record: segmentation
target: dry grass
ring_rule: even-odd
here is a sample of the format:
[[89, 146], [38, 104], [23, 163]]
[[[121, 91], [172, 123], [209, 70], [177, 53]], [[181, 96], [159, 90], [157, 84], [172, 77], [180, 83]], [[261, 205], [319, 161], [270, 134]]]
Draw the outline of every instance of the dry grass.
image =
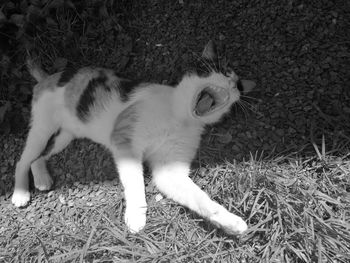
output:
[[[213, 167], [203, 164], [201, 168], [194, 170], [193, 179], [214, 199], [221, 203], [231, 211], [242, 216], [248, 221], [249, 229], [247, 233], [238, 238], [227, 236], [189, 211], [167, 199], [155, 202], [156, 191], [148, 186], [149, 213], [146, 228], [139, 234], [129, 234], [122, 221], [123, 203], [116, 181], [105, 181], [99, 188], [109, 193], [104, 202], [98, 199], [92, 206], [81, 197], [80, 201], [68, 202], [71, 198], [68, 186], [58, 190], [45, 201], [47, 193], [36, 197], [37, 200], [24, 210], [12, 207], [8, 202], [2, 205], [2, 210], [7, 213], [2, 215], [0, 233], [0, 262], [239, 262], [345, 262], [349, 259], [350, 203], [349, 193], [350, 181], [350, 162], [348, 156], [341, 158], [334, 158], [326, 154], [321, 161], [317, 156], [306, 159], [280, 157], [270, 160], [257, 160], [253, 158], [247, 162], [221, 164]], [[37, 205], [42, 206], [41, 210], [33, 215], [29, 212]]]

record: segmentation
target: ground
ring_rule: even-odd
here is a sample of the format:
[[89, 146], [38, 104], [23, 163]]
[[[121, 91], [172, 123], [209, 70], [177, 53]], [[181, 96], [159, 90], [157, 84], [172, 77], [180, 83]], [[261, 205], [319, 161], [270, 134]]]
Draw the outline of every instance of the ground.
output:
[[[2, 43], [0, 115], [1, 126], [0, 141], [0, 262], [348, 262], [350, 253], [350, 124], [349, 3], [345, 1], [118, 1], [65, 1], [22, 1], [9, 1], [1, 6], [0, 20], [9, 20], [18, 25], [10, 47]], [[23, 148], [29, 120], [29, 105], [33, 83], [24, 66], [25, 47], [36, 52], [49, 72], [61, 70], [67, 66], [95, 65], [114, 68], [126, 77], [173, 84], [210, 38], [217, 42], [219, 54], [230, 61], [239, 76], [257, 81], [257, 89], [217, 125], [208, 127], [193, 165], [191, 176], [211, 197], [248, 221], [249, 231], [241, 237], [232, 237], [215, 228], [185, 208], [167, 199], [156, 202], [157, 192], [146, 178], [149, 209], [146, 228], [139, 234], [128, 233], [123, 222], [123, 195], [110, 154], [100, 146], [85, 140], [75, 141], [67, 149], [50, 160], [50, 168], [55, 181], [54, 189], [47, 193], [33, 192], [31, 204], [19, 210], [10, 204], [13, 185], [14, 166]]]

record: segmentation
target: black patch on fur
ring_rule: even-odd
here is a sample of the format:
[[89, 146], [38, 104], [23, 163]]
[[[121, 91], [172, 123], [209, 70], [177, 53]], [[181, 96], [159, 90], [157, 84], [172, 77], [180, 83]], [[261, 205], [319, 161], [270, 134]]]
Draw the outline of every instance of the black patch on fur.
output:
[[83, 92], [80, 98], [76, 109], [78, 118], [84, 122], [88, 120], [89, 115], [90, 111], [90, 107], [95, 104], [95, 96], [94, 96], [96, 88], [103, 88], [109, 91], [110, 91], [110, 88], [106, 86], [107, 77], [103, 71], [99, 71], [99, 76], [90, 80], [87, 86]]
[[118, 86], [119, 91], [119, 95], [122, 102], [125, 102], [129, 100], [130, 96], [134, 91], [140, 83], [139, 81], [125, 79], [121, 79]]
[[61, 87], [67, 84], [75, 75], [78, 71], [78, 70], [74, 68], [68, 67], [62, 72], [59, 80], [58, 81], [57, 86], [60, 87]]
[[245, 91], [244, 90], [244, 88], [242, 84], [241, 80], [238, 80], [236, 85], [237, 85], [238, 90], [241, 92]]
[[56, 138], [60, 133], [61, 131], [61, 129], [59, 129], [53, 134], [52, 134], [47, 143], [45, 148], [40, 155], [40, 157], [42, 157], [48, 155], [54, 147]]

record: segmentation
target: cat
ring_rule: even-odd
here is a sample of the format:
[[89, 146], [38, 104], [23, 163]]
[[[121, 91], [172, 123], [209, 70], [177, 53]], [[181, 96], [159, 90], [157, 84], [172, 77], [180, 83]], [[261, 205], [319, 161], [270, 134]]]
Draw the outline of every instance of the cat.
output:
[[161, 193], [192, 210], [229, 234], [241, 234], [247, 230], [247, 223], [240, 217], [235, 215], [214, 201], [190, 179], [190, 165], [196, 154], [205, 125], [217, 122], [230, 110], [232, 104], [238, 101], [243, 90], [251, 90], [256, 84], [249, 80], [240, 80], [232, 70], [220, 71], [218, 67], [218, 59], [214, 43], [210, 40], [203, 50], [199, 65], [195, 71], [187, 72], [175, 86], [147, 83], [141, 83], [118, 77], [111, 69], [86, 67], [78, 70], [67, 69], [62, 72], [49, 75], [37, 64], [29, 60], [28, 67], [31, 74], [38, 82], [33, 90], [31, 125], [23, 152], [16, 166], [14, 191], [11, 202], [18, 207], [26, 206], [30, 200], [28, 181], [28, 171], [32, 171], [35, 187], [42, 191], [50, 189], [53, 183], [46, 166], [48, 158], [64, 149], [75, 138], [86, 138], [103, 145], [111, 151], [123, 187], [126, 205], [124, 219], [129, 231], [136, 233], [143, 229], [146, 223], [146, 212], [147, 208], [143, 172], [143, 161], [147, 161], [151, 169], [153, 182]]

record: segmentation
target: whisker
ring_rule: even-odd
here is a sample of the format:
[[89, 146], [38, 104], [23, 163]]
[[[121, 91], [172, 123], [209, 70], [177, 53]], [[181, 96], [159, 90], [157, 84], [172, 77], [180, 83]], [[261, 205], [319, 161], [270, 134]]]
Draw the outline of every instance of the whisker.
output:
[[246, 107], [250, 109], [254, 106], [250, 103], [246, 101], [242, 100], [240, 100], [240, 103]]
[[241, 95], [241, 98], [245, 98], [257, 101], [260, 101], [260, 99], [249, 96], [243, 95]]
[[218, 68], [217, 67], [217, 63], [212, 59], [210, 59], [212, 63], [213, 67], [214, 65], [214, 70], [215, 72], [219, 72]]
[[[224, 69], [221, 67], [221, 64], [220, 59], [221, 61], [218, 51], [216, 51], [217, 53], [217, 59], [216, 57], [218, 66], [218, 72], [220, 72]], [[213, 64], [216, 65], [216, 64], [217, 63]]]
[[211, 67], [210, 63], [209, 63], [202, 57], [195, 53], [193, 54], [197, 57], [197, 61], [199, 61], [204, 67], [207, 71], [207, 73], [209, 73], [213, 71], [212, 67]]
[[202, 57], [202, 62], [207, 65], [207, 69], [208, 67], [210, 71], [208, 73], [215, 71], [216, 70], [212, 67], [211, 63], [210, 63], [206, 60], [203, 58]]
[[253, 112], [255, 113], [256, 109], [255, 111], [254, 105], [246, 101], [242, 100], [240, 101], [246, 108], [247, 109], [248, 109]]
[[244, 105], [240, 100], [239, 103], [238, 103], [242, 110], [245, 118], [246, 123], [248, 119], [247, 116], [248, 114], [246, 109]]
[[250, 117], [248, 116], [250, 116], [250, 112], [254, 112], [254, 110], [250, 107], [247, 105], [243, 103], [241, 104], [245, 106], [244, 107], [246, 111], [246, 116]]

